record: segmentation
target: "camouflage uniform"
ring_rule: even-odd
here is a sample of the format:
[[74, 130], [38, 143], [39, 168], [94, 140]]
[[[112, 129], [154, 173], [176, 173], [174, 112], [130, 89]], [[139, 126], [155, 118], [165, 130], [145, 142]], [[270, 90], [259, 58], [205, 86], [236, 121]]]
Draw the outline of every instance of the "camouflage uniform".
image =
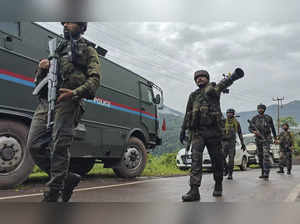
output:
[[223, 177], [223, 155], [221, 141], [223, 134], [223, 121], [220, 106], [220, 98], [221, 92], [231, 85], [232, 85], [233, 81], [225, 79], [216, 85], [212, 83], [208, 83], [205, 87], [201, 87], [189, 95], [184, 121], [182, 126], [182, 130], [189, 129], [192, 133], [192, 163], [190, 179], [190, 185], [200, 186], [202, 178], [202, 165], [203, 151], [206, 145], [211, 159], [215, 183], [222, 183]]
[[[272, 140], [271, 131], [275, 140], [276, 136], [276, 129], [275, 131], [273, 120], [271, 116], [264, 114], [259, 114], [255, 116], [252, 119], [251, 123], [255, 125], [260, 133], [264, 138], [265, 140], [258, 136], [255, 136], [256, 145], [258, 157], [259, 159], [259, 163], [262, 170], [262, 176], [268, 177], [269, 175], [271, 163], [270, 162], [270, 145], [273, 141]], [[252, 133], [256, 129], [254, 127], [250, 125], [248, 130]]]
[[[64, 40], [58, 47], [56, 51], [58, 59], [59, 88], [65, 88], [73, 90], [73, 99], [62, 101], [55, 105], [54, 125], [51, 134], [47, 129], [47, 114], [48, 110], [47, 93], [47, 89], [45, 86], [39, 96], [40, 102], [34, 114], [29, 132], [27, 145], [36, 164], [52, 178], [47, 184], [50, 189], [62, 190], [69, 171], [70, 152], [69, 152], [73, 139], [73, 129], [77, 124], [82, 113], [81, 102], [83, 98], [92, 98], [100, 84], [101, 75], [100, 74], [100, 62], [96, 50], [87, 44], [89, 43], [83, 39], [78, 39], [78, 55], [72, 63], [67, 55], [70, 50], [70, 41]], [[47, 75], [48, 71], [43, 69], [38, 68], [35, 83], [37, 84]]]
[[[243, 137], [240, 124], [236, 119], [237, 118], [233, 117], [231, 118], [227, 118], [225, 122], [225, 128], [224, 135], [222, 143], [222, 145], [224, 153], [224, 163], [225, 171], [229, 173], [229, 178], [232, 175], [234, 166], [234, 160], [236, 149], [235, 151], [236, 143], [236, 134], [238, 134], [242, 146], [244, 146], [244, 144]], [[229, 156], [229, 160], [227, 165], [226, 160], [227, 156]]]
[[292, 168], [292, 152], [291, 147], [295, 146], [294, 145], [294, 139], [292, 133], [289, 131], [282, 131], [279, 136], [280, 154], [280, 162], [279, 166], [282, 172], [285, 164], [286, 166], [289, 174]]

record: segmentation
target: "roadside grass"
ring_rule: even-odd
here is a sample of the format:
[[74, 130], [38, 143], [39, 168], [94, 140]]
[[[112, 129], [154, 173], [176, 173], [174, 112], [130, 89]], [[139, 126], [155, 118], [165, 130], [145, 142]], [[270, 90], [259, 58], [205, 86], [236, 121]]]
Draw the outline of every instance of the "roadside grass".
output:
[[[147, 164], [141, 176], [147, 177], [152, 176], [174, 176], [187, 175], [189, 172], [189, 170], [184, 171], [177, 168], [176, 163], [176, 158], [177, 152], [173, 153], [169, 153], [159, 156], [153, 156], [152, 154], [148, 154]], [[101, 176], [106, 177], [115, 177], [113, 170], [109, 168], [103, 168], [103, 164], [95, 164], [92, 170], [88, 174], [88, 176], [93, 177]], [[35, 166], [33, 171], [29, 178], [30, 181], [36, 181], [43, 180], [48, 178], [47, 174], [42, 171], [36, 166]], [[250, 165], [250, 168], [258, 168], [258, 165]], [[238, 171], [240, 167], [235, 167], [234, 170]]]
[[[188, 174], [189, 171], [183, 171], [178, 169], [176, 165], [176, 154], [178, 153], [169, 153], [158, 157], [150, 154], [148, 154], [148, 158], [146, 166], [142, 174], [142, 176], [169, 176], [184, 175]], [[108, 168], [103, 168], [103, 164], [95, 164], [93, 168], [88, 174], [88, 176], [97, 176], [101, 175], [109, 177], [110, 176], [115, 176], [115, 175], [112, 169]], [[35, 166], [33, 171], [29, 177], [30, 180], [41, 179], [47, 178], [47, 174], [42, 171], [36, 166]]]

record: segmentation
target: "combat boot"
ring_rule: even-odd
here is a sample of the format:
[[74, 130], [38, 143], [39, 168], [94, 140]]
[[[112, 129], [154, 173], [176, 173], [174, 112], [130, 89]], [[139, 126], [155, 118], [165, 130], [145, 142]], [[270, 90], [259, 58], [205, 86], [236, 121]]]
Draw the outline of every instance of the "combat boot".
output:
[[42, 201], [43, 202], [58, 202], [58, 200], [60, 196], [60, 191], [56, 189], [51, 189], [48, 191], [44, 192], [44, 197]]
[[261, 176], [259, 176], [260, 179], [264, 178], [264, 170], [261, 170]]
[[79, 183], [81, 179], [81, 176], [77, 174], [73, 173], [69, 173], [68, 177], [65, 182], [65, 186], [62, 192], [62, 201], [64, 202], [68, 202], [70, 199], [72, 195], [74, 189]]
[[283, 167], [280, 167], [279, 171], [277, 171], [277, 173], [282, 174], [284, 173], [284, 171]]
[[215, 197], [221, 197], [222, 195], [222, 188], [223, 190], [222, 186], [222, 182], [216, 182], [215, 185], [213, 193], [214, 198]]
[[266, 182], [267, 181], [269, 180], [269, 172], [265, 172], [263, 178]]
[[287, 175], [291, 175], [291, 170], [290, 169], [287, 171]]
[[182, 201], [185, 202], [199, 201], [200, 200], [199, 187], [195, 185], [191, 185], [191, 187], [189, 191], [184, 195], [182, 197]]
[[229, 175], [228, 174], [228, 170], [229, 169], [225, 168], [223, 174], [225, 176]]

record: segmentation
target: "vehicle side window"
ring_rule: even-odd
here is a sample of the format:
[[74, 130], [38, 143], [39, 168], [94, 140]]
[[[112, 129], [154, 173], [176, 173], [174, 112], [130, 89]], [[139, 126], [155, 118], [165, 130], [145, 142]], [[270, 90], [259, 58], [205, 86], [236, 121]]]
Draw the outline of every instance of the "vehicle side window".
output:
[[18, 22], [0, 22], [0, 31], [1, 31], [14, 36], [17, 37], [21, 36], [20, 35], [20, 23]]
[[141, 90], [142, 92], [142, 101], [144, 101], [148, 103], [153, 103], [153, 95], [151, 87], [143, 85], [142, 86]]

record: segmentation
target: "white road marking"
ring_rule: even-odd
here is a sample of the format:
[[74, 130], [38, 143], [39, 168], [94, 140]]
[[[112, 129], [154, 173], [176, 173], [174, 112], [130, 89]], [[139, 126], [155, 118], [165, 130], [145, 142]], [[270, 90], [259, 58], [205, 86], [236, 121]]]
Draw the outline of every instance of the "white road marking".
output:
[[298, 185], [293, 189], [285, 200], [285, 202], [292, 202], [296, 201], [297, 198], [300, 194], [300, 184]]
[[[169, 178], [158, 178], [156, 179], [147, 180], [141, 181], [137, 181], [129, 183], [119, 184], [112, 185], [100, 186], [95, 187], [83, 188], [75, 189], [74, 192], [80, 192], [92, 190], [104, 189], [109, 188], [125, 186], [134, 185], [138, 184], [145, 183], [158, 180], [166, 180]], [[3, 197], [0, 197], [0, 200], [9, 200], [21, 198], [25, 198], [32, 197], [41, 196], [44, 194], [42, 193], [37, 193], [35, 194], [19, 195]]]

